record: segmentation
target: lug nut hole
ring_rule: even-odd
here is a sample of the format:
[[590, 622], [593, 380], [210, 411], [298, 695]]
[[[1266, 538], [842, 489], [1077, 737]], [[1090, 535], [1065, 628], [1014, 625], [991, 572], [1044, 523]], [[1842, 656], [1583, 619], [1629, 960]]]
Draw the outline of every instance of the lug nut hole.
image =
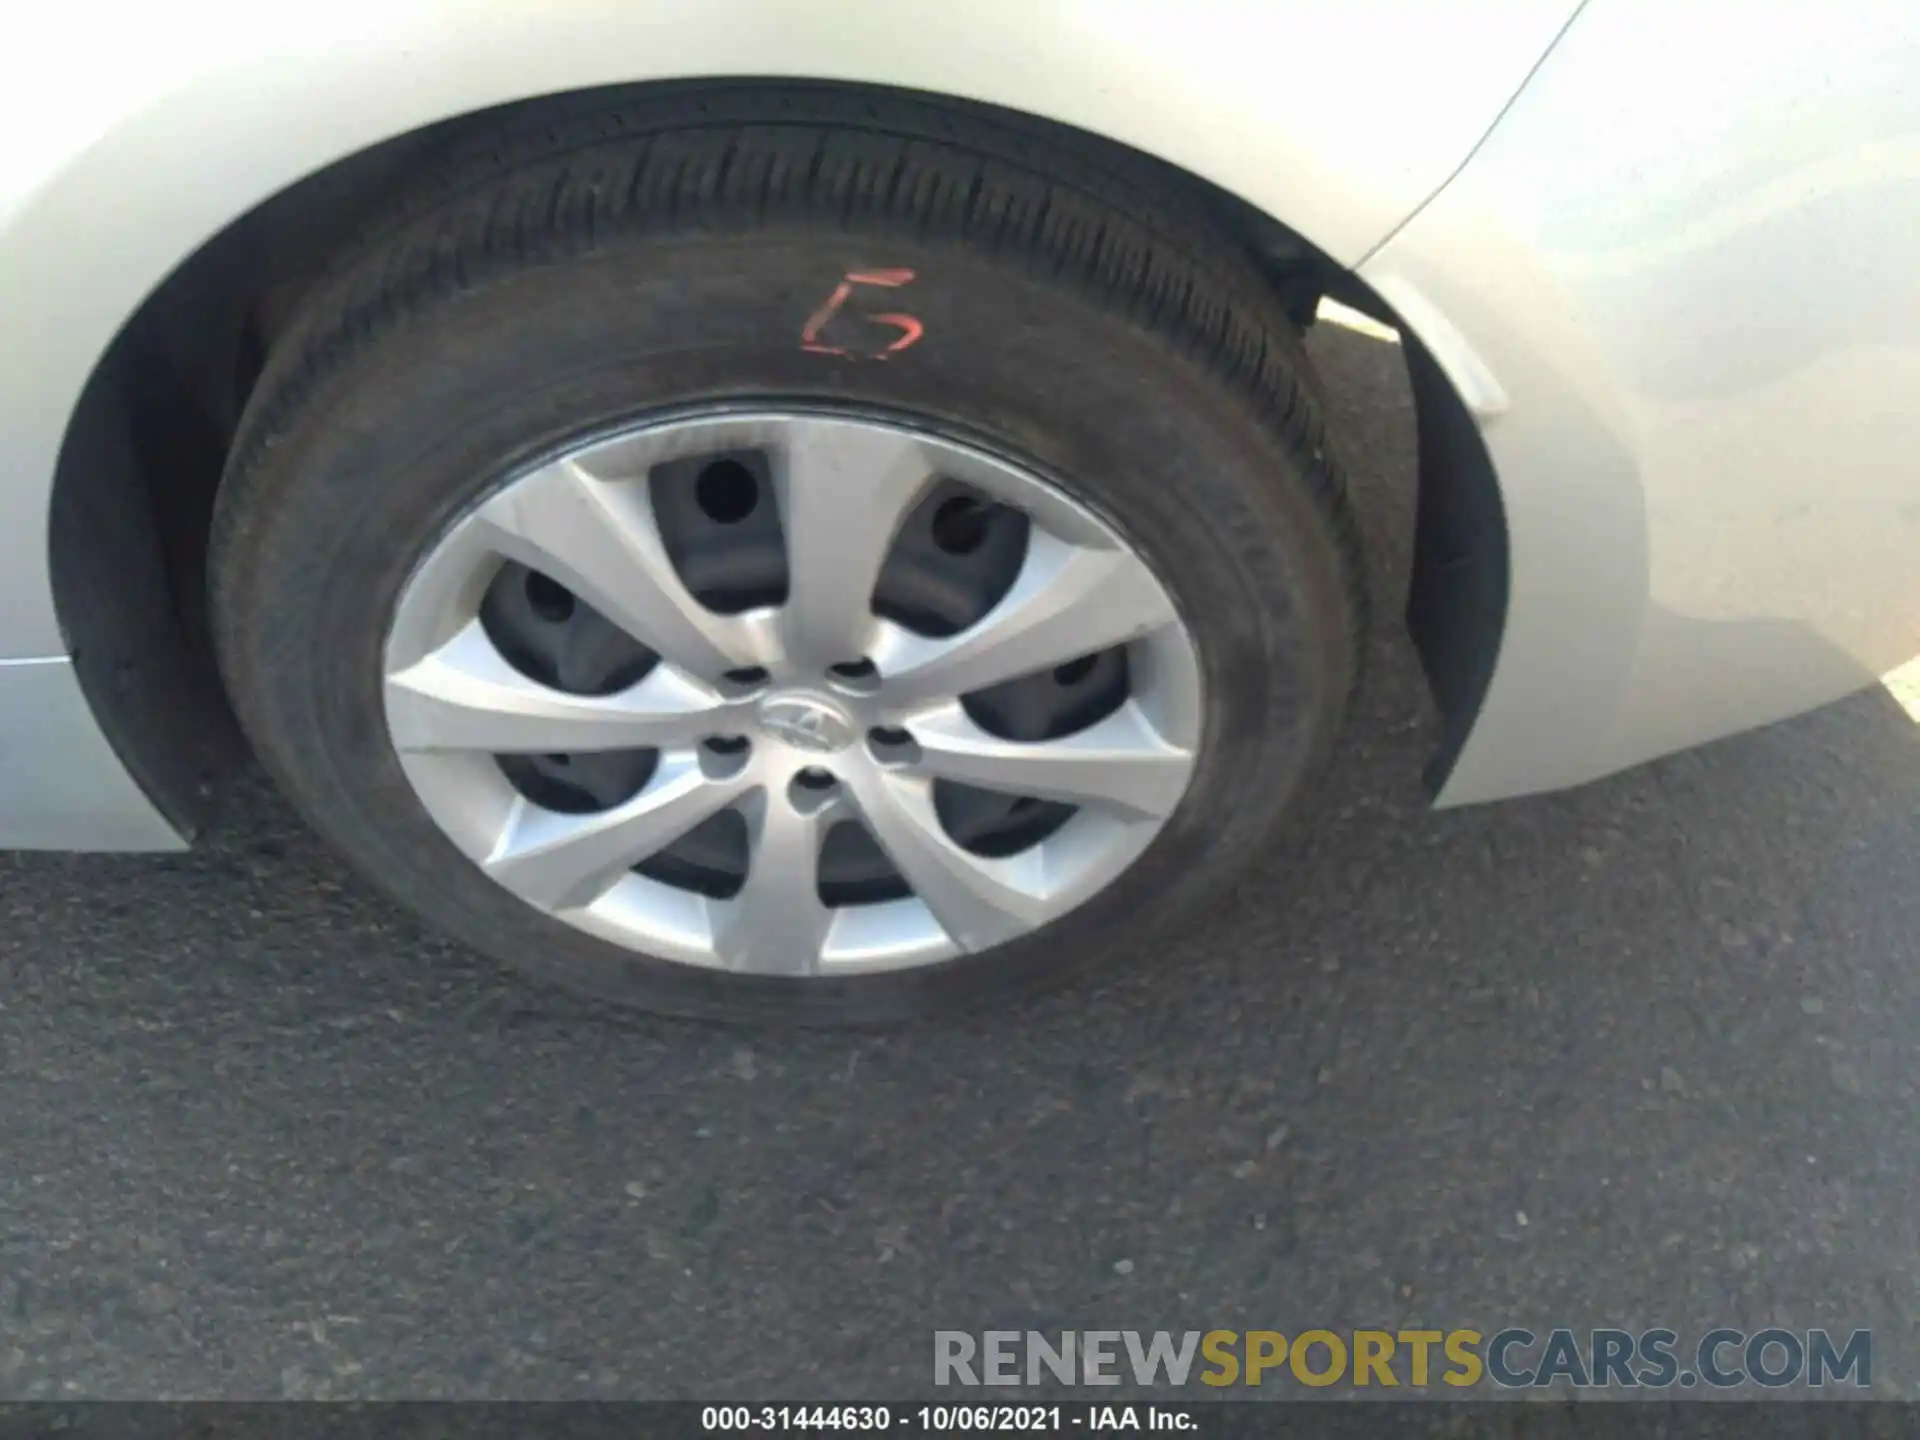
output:
[[871, 694], [878, 689], [880, 681], [879, 671], [870, 659], [862, 658], [858, 660], [829, 666], [827, 673], [829, 682], [845, 693], [856, 694]]
[[868, 751], [874, 760], [884, 766], [910, 765], [918, 761], [921, 753], [920, 748], [908, 731], [902, 728], [889, 726], [876, 726], [867, 731]]

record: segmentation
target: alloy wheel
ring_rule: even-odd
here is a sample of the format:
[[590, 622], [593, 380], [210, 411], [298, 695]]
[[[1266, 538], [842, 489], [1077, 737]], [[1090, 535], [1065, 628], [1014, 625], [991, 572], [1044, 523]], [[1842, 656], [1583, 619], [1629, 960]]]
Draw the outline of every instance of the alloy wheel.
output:
[[448, 528], [403, 588], [386, 641], [384, 699], [390, 741], [426, 813], [493, 880], [542, 912], [647, 955], [738, 972], [797, 977], [904, 968], [994, 947], [1046, 924], [1115, 882], [1152, 841], [1185, 794], [1201, 732], [1202, 694], [1194, 646], [1169, 594], [1140, 555], [1097, 515], [1028, 467], [891, 418], [797, 410], [691, 414], [593, 438], [515, 476]]

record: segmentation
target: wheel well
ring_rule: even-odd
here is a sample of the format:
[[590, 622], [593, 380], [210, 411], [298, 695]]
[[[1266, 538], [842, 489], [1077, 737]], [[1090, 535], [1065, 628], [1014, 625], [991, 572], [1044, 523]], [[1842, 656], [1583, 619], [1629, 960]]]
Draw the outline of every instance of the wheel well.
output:
[[[55, 477], [50, 536], [54, 599], [81, 684], [110, 742], [168, 819], [189, 834], [202, 819], [205, 774], [241, 747], [212, 660], [205, 600], [205, 541], [227, 449], [269, 347], [333, 255], [454, 155], [502, 130], [615, 109], [641, 91], [709, 90], [739, 81], [616, 87], [536, 98], [456, 117], [353, 154], [275, 194], [203, 244], [131, 316], [100, 360], [70, 417]], [[1472, 721], [1504, 616], [1505, 545], [1496, 484], [1471, 420], [1438, 369], [1408, 344], [1420, 429], [1419, 535], [1410, 619], [1437, 696], [1449, 714], [1449, 760]], [[937, 100], [1006, 125], [1033, 127], [1201, 214], [1240, 245], [1305, 327], [1324, 295], [1396, 326], [1397, 318], [1362, 282], [1292, 231], [1208, 182], [1123, 145], [1052, 122], [963, 101]], [[863, 92], [883, 104], [887, 91], [798, 81], [795, 88]]]

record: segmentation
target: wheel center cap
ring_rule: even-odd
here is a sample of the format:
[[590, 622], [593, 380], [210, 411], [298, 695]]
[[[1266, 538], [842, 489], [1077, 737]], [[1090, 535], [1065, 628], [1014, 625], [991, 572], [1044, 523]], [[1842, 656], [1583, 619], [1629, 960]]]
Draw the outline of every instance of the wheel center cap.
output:
[[851, 717], [832, 702], [810, 695], [788, 693], [769, 696], [758, 705], [757, 718], [762, 728], [796, 749], [817, 753], [829, 753], [845, 749], [855, 741], [857, 730]]

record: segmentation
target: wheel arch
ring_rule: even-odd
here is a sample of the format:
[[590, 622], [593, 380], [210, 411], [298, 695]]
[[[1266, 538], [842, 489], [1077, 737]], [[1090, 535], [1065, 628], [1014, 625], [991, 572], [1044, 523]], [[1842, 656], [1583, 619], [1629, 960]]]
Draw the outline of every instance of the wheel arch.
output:
[[[204, 540], [226, 447], [266, 349], [324, 260], [443, 156], [506, 123], [536, 123], [551, 109], [610, 106], [635, 93], [741, 82], [720, 80], [609, 86], [518, 100], [434, 121], [355, 151], [289, 183], [212, 234], [158, 283], [118, 329], [94, 365], [64, 427], [49, 498], [48, 561], [51, 599], [78, 681], [109, 742], [156, 806], [184, 834], [202, 819], [205, 773], [239, 745], [210, 657], [203, 603]], [[1409, 621], [1449, 725], [1433, 783], [1460, 748], [1491, 669], [1504, 616], [1506, 559], [1497, 482], [1471, 416], [1451, 382], [1391, 308], [1331, 252], [1246, 199], [1160, 156], [1025, 113], [920, 93], [914, 98], [982, 111], [1013, 123], [1039, 126], [1152, 179], [1170, 194], [1201, 209], [1253, 258], [1304, 324], [1326, 294], [1403, 329], [1419, 427], [1419, 519]], [[886, 87], [795, 81], [873, 95], [884, 102]]]

